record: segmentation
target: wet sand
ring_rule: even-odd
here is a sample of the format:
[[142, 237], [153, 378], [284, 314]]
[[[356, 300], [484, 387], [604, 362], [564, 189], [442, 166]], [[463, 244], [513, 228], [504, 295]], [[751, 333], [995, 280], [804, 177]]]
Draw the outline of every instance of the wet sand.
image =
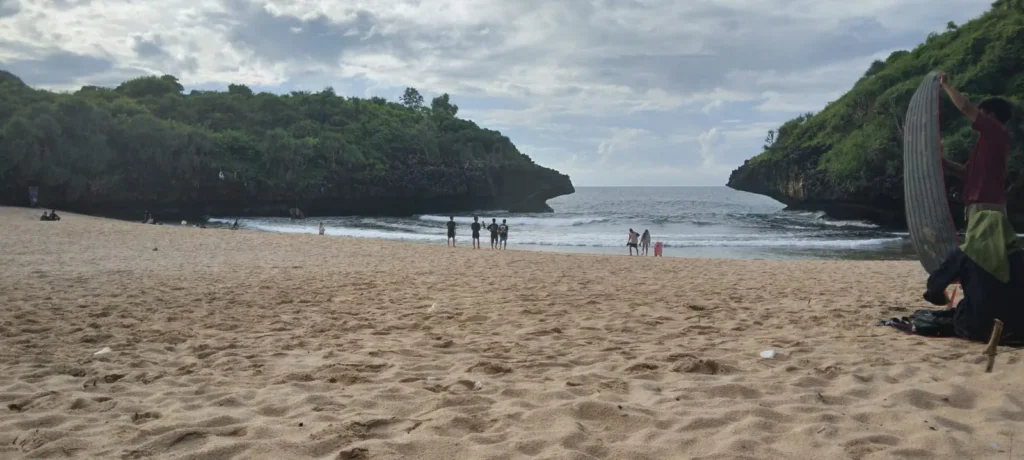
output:
[[[993, 373], [984, 374], [983, 344], [909, 336], [874, 323], [928, 306], [920, 300], [925, 273], [915, 261], [708, 260], [480, 250], [395, 242], [139, 224], [66, 214], [61, 222], [38, 222], [36, 210], [0, 209], [0, 458], [358, 459], [1024, 459], [1024, 370], [1019, 351], [1002, 348]], [[758, 357], [767, 348], [777, 351], [774, 360]]]

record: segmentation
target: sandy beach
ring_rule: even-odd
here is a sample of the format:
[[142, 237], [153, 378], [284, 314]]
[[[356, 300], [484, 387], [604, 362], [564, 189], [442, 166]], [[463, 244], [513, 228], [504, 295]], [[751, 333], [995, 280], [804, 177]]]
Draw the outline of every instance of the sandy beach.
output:
[[[930, 307], [920, 300], [925, 274], [918, 262], [714, 260], [472, 250], [464, 237], [459, 248], [361, 239], [144, 225], [63, 213], [61, 222], [38, 222], [38, 210], [0, 208], [0, 458], [218, 459], [1024, 459], [1024, 370], [1019, 351], [1002, 348], [993, 373], [984, 374], [983, 344], [909, 336], [875, 322]], [[774, 360], [758, 357], [768, 349], [777, 351]]]

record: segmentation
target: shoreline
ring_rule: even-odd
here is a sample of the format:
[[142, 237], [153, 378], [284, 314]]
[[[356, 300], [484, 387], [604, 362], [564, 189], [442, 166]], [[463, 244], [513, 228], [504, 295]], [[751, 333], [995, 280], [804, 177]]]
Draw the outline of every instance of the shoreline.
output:
[[439, 245], [254, 232], [211, 231], [171, 225], [155, 226], [64, 213], [60, 222], [39, 222], [33, 211], [0, 207], [0, 395], [9, 410], [0, 411], [0, 458], [311, 458], [419, 459], [600, 458], [614, 459], [733, 458], [785, 459], [800, 458], [1002, 458], [1024, 435], [1022, 351], [1001, 347], [993, 373], [984, 373], [984, 344], [907, 335], [876, 322], [923, 308], [924, 270], [914, 261], [767, 260], [636, 258], [523, 251], [451, 250]]
[[[697, 247], [689, 246], [679, 247], [666, 245], [663, 257], [672, 258], [695, 259], [768, 260], [868, 260], [891, 261], [916, 261], [917, 257], [908, 239], [896, 245], [890, 245], [873, 248], [847, 248], [748, 246], [717, 246]], [[509, 240], [509, 250], [516, 250], [546, 253], [581, 254], [614, 256], [618, 255], [629, 256], [628, 249], [624, 242], [620, 249], [606, 246], [587, 246], [522, 244], [516, 243], [514, 237]], [[442, 228], [433, 239], [409, 239], [397, 237], [358, 236], [331, 234], [331, 229], [336, 227], [328, 226], [326, 237], [432, 245], [446, 245]], [[305, 219], [311, 222], [309, 229], [293, 231], [278, 231], [240, 226], [240, 230], [274, 234], [314, 235], [319, 237], [313, 219]], [[467, 231], [467, 235], [459, 236], [457, 240], [458, 248], [473, 247]], [[208, 220], [208, 228], [229, 228], [230, 224], [217, 222], [210, 224]], [[488, 237], [481, 238], [482, 250], [490, 250]], [[647, 256], [653, 258], [653, 243]]]

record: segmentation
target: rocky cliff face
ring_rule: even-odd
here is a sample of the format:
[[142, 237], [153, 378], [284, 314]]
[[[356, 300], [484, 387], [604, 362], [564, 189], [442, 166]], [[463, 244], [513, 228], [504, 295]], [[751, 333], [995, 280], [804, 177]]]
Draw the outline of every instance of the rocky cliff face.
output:
[[[906, 228], [906, 223], [902, 198], [881, 195], [879, 190], [845, 191], [831, 184], [824, 173], [797, 165], [774, 163], [754, 163], [748, 162], [731, 173], [727, 186], [734, 189], [767, 196], [786, 205], [787, 210], [821, 211], [830, 217], [843, 220], [860, 220], [873, 222], [891, 228]], [[951, 202], [954, 214], [963, 208], [959, 205]]]
[[[390, 183], [375, 183], [369, 178], [354, 177], [343, 187], [327, 187], [317, 196], [294, 198], [267, 196], [260, 189], [230, 180], [207, 182], [184, 196], [167, 194], [170, 199], [119, 199], [115, 197], [86, 197], [73, 201], [66, 200], [67, 193], [59, 188], [40, 186], [39, 191], [39, 206], [95, 215], [128, 219], [140, 219], [146, 209], [162, 220], [196, 220], [205, 216], [288, 216], [290, 207], [298, 207], [307, 216], [381, 215], [402, 216], [418, 214], [468, 212], [478, 210], [505, 210], [509, 212], [552, 212], [546, 200], [576, 192], [568, 176], [547, 168], [536, 166], [464, 171], [453, 171], [438, 167], [408, 172], [400, 186]], [[27, 187], [8, 188], [0, 200], [0, 204], [23, 206], [29, 205]]]

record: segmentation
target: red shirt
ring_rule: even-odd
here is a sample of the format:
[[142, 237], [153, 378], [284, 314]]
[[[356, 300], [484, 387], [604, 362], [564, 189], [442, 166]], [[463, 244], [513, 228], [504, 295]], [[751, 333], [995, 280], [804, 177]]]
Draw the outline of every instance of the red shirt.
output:
[[971, 127], [980, 134], [977, 142], [966, 165], [967, 171], [967, 176], [964, 188], [965, 204], [975, 203], [1005, 204], [1007, 200], [1005, 186], [1007, 165], [1010, 149], [1009, 133], [1003, 124], [991, 116], [980, 111]]

